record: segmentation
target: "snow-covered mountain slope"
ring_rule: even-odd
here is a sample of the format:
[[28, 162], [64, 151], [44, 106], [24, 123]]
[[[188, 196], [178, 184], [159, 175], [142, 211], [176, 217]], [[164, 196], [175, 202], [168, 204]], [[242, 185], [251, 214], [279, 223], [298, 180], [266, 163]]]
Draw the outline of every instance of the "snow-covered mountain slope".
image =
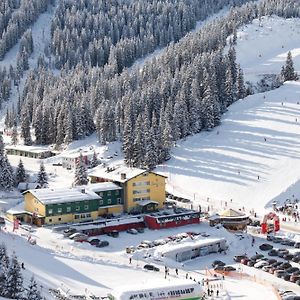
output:
[[169, 177], [169, 190], [185, 194], [197, 201], [208, 200], [219, 205], [232, 201], [240, 207], [255, 208], [261, 208], [270, 203], [272, 199], [288, 188], [292, 184], [300, 179], [299, 169], [300, 165], [300, 103], [300, 82], [288, 82], [280, 88], [267, 93], [250, 96], [233, 104], [223, 117], [221, 125], [210, 132], [203, 132], [178, 143], [173, 152], [172, 159], [159, 169]]
[[236, 48], [237, 56], [237, 61], [240, 63], [245, 75], [245, 79], [256, 83], [260, 79], [260, 75], [269, 74], [279, 74], [282, 66], [285, 62], [288, 50], [292, 52], [294, 62], [296, 71], [300, 71], [300, 46], [299, 42], [300, 38], [300, 19], [296, 18], [292, 19], [285, 19], [275, 16], [270, 17], [262, 17], [261, 20], [255, 19], [251, 24], [244, 26], [237, 31], [237, 44]]

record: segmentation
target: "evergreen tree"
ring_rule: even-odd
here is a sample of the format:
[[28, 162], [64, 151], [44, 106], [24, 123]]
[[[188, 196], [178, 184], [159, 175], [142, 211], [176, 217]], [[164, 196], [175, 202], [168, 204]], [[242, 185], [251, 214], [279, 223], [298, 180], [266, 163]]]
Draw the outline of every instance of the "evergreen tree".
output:
[[14, 126], [12, 132], [11, 141], [13, 145], [17, 145], [18, 143], [18, 135], [17, 128], [18, 127]]
[[281, 73], [281, 77], [284, 82], [287, 81], [289, 81], [298, 80], [299, 78], [297, 74], [294, 69], [294, 66], [291, 52], [289, 51], [287, 55], [286, 63], [285, 64], [282, 68]]
[[42, 188], [47, 188], [48, 184], [48, 176], [45, 170], [44, 164], [45, 163], [41, 162], [40, 167], [39, 174], [38, 172], [37, 179], [37, 183], [39, 183], [40, 184]]
[[97, 155], [95, 151], [94, 151], [91, 163], [91, 167], [93, 168], [97, 166], [99, 162], [98, 161]]
[[5, 297], [20, 300], [22, 299], [23, 287], [23, 279], [22, 277], [20, 265], [16, 256], [14, 254], [11, 259], [9, 267], [6, 278], [4, 295]]
[[88, 182], [86, 166], [83, 160], [82, 154], [80, 152], [80, 156], [76, 164], [75, 173], [74, 185], [77, 186], [84, 185], [88, 184]]
[[38, 289], [36, 281], [35, 281], [33, 276], [32, 276], [28, 287], [25, 296], [25, 298], [29, 300], [41, 300], [44, 298], [41, 295], [40, 291]]
[[5, 285], [8, 271], [9, 267], [9, 258], [7, 254], [6, 248], [4, 244], [1, 244], [0, 247], [0, 296], [4, 296], [5, 294], [5, 290], [6, 286]]
[[13, 170], [10, 164], [6, 155], [5, 155], [1, 158], [0, 156], [0, 171], [1, 169], [0, 176], [0, 190], [11, 190], [14, 184], [14, 179]]
[[16, 186], [21, 182], [26, 182], [27, 178], [25, 169], [21, 159], [20, 160], [18, 166], [16, 170], [15, 177], [15, 182]]

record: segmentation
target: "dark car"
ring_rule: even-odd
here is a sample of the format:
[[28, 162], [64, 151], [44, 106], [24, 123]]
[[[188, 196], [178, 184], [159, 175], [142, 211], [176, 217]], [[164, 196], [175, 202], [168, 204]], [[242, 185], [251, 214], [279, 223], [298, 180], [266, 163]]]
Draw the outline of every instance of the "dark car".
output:
[[143, 268], [147, 270], [149, 270], [158, 272], [161, 270], [159, 268], [155, 266], [150, 264], [145, 264]]
[[292, 259], [293, 262], [299, 263], [300, 261], [300, 256], [298, 255], [294, 255], [294, 257]]
[[291, 267], [291, 264], [286, 262], [284, 262], [284, 263], [280, 265], [280, 268], [285, 270]]
[[119, 237], [119, 232], [116, 230], [114, 230], [108, 233], [107, 234], [107, 235], [115, 238]]
[[276, 259], [269, 259], [266, 261], [270, 264], [268, 265], [274, 265], [272, 264], [277, 263], [277, 260]]
[[261, 259], [265, 256], [261, 254], [257, 254], [253, 256], [252, 255], [251, 260], [257, 261], [255, 260]]
[[255, 265], [256, 261], [252, 260], [250, 260], [247, 262], [247, 266], [252, 267]]
[[273, 249], [269, 251], [268, 254], [270, 256], [278, 256], [278, 251], [274, 249]]
[[271, 244], [266, 244], [266, 243], [261, 245], [260, 244], [259, 249], [263, 251], [268, 251], [274, 248], [273, 247]]
[[98, 245], [95, 246], [99, 248], [105, 247], [109, 245], [109, 242], [107, 241], [100, 241]]
[[227, 265], [223, 262], [219, 260], [215, 260], [212, 264], [212, 267], [220, 266], [224, 266]]
[[90, 244], [95, 246], [99, 244], [100, 243], [100, 239], [95, 238], [89, 241]]
[[299, 268], [295, 267], [291, 267], [287, 269], [286, 268], [286, 272], [290, 274], [294, 272], [299, 271]]
[[273, 241], [274, 238], [276, 238], [272, 235], [267, 235], [267, 240], [269, 241]]
[[144, 228], [137, 228], [137, 231], [140, 233], [144, 233]]
[[293, 260], [291, 259], [295, 256], [292, 254], [287, 254], [283, 256], [283, 259], [288, 260], [288, 261]]
[[224, 271], [236, 271], [236, 268], [235, 268], [231, 266], [225, 266], [224, 269]]
[[296, 242], [294, 246], [296, 248], [300, 248], [300, 242]]
[[282, 238], [276, 237], [273, 239], [274, 244], [275, 243], [280, 243], [282, 240]]
[[233, 260], [236, 262], [241, 262], [242, 258], [243, 259], [248, 257], [245, 255], [237, 255], [235, 256], [234, 256]]

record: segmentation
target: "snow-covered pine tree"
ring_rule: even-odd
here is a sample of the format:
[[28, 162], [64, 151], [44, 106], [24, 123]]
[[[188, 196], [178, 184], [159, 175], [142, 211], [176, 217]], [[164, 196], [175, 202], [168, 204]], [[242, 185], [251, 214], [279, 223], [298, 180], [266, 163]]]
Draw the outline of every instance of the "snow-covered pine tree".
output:
[[5, 155], [1, 158], [0, 156], [0, 171], [1, 169], [0, 176], [0, 190], [11, 190], [14, 184], [14, 179], [13, 170], [10, 164], [6, 155]]
[[1, 244], [0, 247], [0, 296], [4, 296], [5, 290], [5, 284], [8, 271], [9, 267], [9, 258], [7, 254], [6, 247], [4, 244]]
[[281, 73], [281, 77], [284, 82], [287, 81], [289, 81], [298, 80], [299, 78], [296, 72], [295, 73], [294, 65], [291, 52], [289, 51], [287, 55], [287, 58], [285, 64], [282, 68]]
[[97, 156], [97, 154], [94, 150], [93, 156], [91, 162], [91, 167], [93, 168], [97, 166], [99, 162]]
[[21, 136], [24, 140], [24, 144], [27, 145], [31, 145], [32, 143], [31, 135], [30, 130], [30, 116], [28, 108], [28, 105], [24, 105], [21, 112]]
[[32, 275], [29, 285], [25, 294], [25, 298], [27, 299], [34, 300], [41, 300], [44, 298], [41, 295], [40, 291], [38, 289], [36, 281], [35, 281], [33, 276]]
[[8, 298], [20, 300], [23, 299], [22, 296], [23, 290], [23, 279], [22, 277], [20, 265], [17, 258], [15, 254], [12, 257], [10, 262], [9, 267], [6, 278], [4, 296]]
[[20, 182], [26, 182], [27, 178], [26, 173], [22, 160], [20, 159], [18, 166], [16, 170], [15, 177], [15, 183], [17, 187]]
[[48, 184], [48, 176], [45, 170], [44, 164], [45, 163], [41, 162], [40, 167], [39, 174], [38, 172], [37, 179], [37, 184], [38, 182], [41, 186], [41, 188], [47, 188]]
[[83, 159], [81, 152], [80, 155], [76, 163], [75, 174], [74, 185], [77, 186], [84, 185], [88, 184], [88, 182], [86, 166]]
[[18, 133], [17, 128], [18, 127], [14, 126], [12, 132], [11, 141], [13, 145], [17, 145], [18, 143]]

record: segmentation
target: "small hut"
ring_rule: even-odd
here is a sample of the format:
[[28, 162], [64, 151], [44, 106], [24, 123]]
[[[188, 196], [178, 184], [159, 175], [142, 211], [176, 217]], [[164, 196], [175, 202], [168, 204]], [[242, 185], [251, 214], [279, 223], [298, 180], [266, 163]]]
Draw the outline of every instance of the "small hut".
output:
[[223, 225], [223, 227], [229, 230], [235, 230], [233, 231], [239, 230], [243, 230], [246, 228], [249, 223], [249, 216], [242, 212], [231, 209], [227, 209], [227, 210], [222, 211], [213, 215], [209, 218], [209, 222], [211, 226], [215, 226], [215, 225], [219, 224]]

